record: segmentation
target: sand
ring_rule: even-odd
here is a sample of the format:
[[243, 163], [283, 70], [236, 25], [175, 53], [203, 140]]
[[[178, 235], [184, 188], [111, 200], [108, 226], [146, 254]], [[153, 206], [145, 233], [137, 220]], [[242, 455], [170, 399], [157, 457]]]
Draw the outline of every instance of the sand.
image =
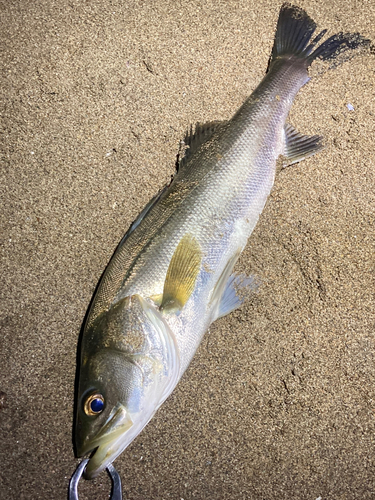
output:
[[[0, 499], [66, 499], [68, 482], [79, 461], [73, 456], [72, 431], [77, 342], [83, 319], [98, 280], [121, 237], [146, 203], [173, 176], [179, 143], [190, 124], [229, 118], [261, 80], [267, 67], [280, 3], [271, 1], [128, 1], [26, 0], [3, 2], [1, 12], [2, 82], [1, 229], [2, 241], [0, 422], [2, 432], [0, 454]], [[240, 310], [212, 325], [184, 378], [150, 424], [115, 463], [123, 482], [124, 500], [167, 499], [365, 500], [375, 498], [375, 371], [374, 254], [375, 190], [374, 139], [375, 56], [366, 55], [311, 81], [299, 94], [289, 120], [302, 132], [324, 134], [326, 151], [280, 172], [266, 207], [237, 268], [242, 271], [255, 273], [263, 280], [258, 294]], [[335, 0], [299, 2], [322, 27], [336, 31], [358, 31], [375, 41], [375, 2]], [[104, 473], [96, 481], [80, 483], [80, 500], [108, 498], [110, 481]]]

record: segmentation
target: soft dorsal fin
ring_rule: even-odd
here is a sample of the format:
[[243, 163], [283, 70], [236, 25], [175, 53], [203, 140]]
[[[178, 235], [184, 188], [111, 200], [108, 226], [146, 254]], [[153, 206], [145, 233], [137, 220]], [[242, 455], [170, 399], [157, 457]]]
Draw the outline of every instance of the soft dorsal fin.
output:
[[193, 126], [187, 131], [183, 142], [187, 147], [185, 151], [184, 157], [180, 160], [179, 165], [179, 169], [183, 167], [187, 162], [190, 157], [197, 151], [202, 144], [209, 140], [216, 131], [227, 122], [220, 121], [213, 121], [204, 124], [196, 123], [195, 128], [193, 133]]
[[286, 124], [284, 128], [285, 145], [283, 154], [287, 159], [287, 165], [291, 165], [313, 155], [324, 148], [322, 143], [323, 137], [318, 135], [310, 136], [305, 136], [296, 131], [290, 124]]
[[196, 239], [190, 234], [186, 234], [179, 243], [173, 255], [169, 265], [164, 285], [163, 296], [160, 309], [169, 312], [176, 312], [181, 310], [184, 306], [193, 292], [196, 280], [201, 267], [202, 253], [200, 246]]

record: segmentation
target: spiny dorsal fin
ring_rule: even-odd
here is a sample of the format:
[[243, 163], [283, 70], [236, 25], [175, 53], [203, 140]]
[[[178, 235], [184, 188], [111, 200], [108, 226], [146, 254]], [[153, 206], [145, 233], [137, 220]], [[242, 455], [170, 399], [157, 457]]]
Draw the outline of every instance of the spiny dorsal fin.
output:
[[217, 129], [227, 122], [219, 121], [213, 121], [204, 124], [196, 123], [195, 128], [193, 133], [193, 126], [187, 131], [183, 142], [187, 148], [185, 149], [185, 153], [184, 157], [180, 160], [179, 165], [179, 169], [183, 167], [187, 162], [190, 157], [197, 151], [202, 144], [209, 140]]
[[120, 245], [129, 234], [134, 231], [154, 205], [158, 202], [160, 198], [168, 188], [169, 186], [167, 185], [158, 192], [147, 204], [144, 208], [139, 215], [131, 225], [125, 236], [124, 236]]
[[176, 312], [181, 310], [184, 306], [193, 292], [198, 274], [200, 270], [202, 258], [202, 252], [198, 242], [191, 234], [186, 234], [181, 240], [176, 249], [173, 255], [169, 265], [164, 285], [163, 296], [160, 309], [169, 312]]
[[290, 165], [298, 162], [316, 153], [324, 148], [322, 143], [323, 137], [318, 135], [312, 136], [305, 136], [296, 131], [290, 124], [286, 124], [284, 128], [285, 138], [285, 145], [283, 154], [287, 159], [286, 165]]

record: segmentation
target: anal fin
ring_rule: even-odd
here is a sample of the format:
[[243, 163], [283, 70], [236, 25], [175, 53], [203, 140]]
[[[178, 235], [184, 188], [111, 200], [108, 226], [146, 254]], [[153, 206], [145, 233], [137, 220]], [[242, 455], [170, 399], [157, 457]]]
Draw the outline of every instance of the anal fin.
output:
[[287, 158], [286, 165], [291, 165], [317, 153], [324, 148], [322, 141], [323, 140], [322, 136], [315, 135], [313, 136], [305, 136], [296, 131], [290, 124], [286, 124], [284, 128], [285, 143], [283, 155]]

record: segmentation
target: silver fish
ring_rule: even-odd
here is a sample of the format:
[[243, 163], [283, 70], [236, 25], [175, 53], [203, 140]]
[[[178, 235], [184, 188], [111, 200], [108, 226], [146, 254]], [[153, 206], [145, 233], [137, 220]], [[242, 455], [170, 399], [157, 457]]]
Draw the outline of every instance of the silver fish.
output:
[[344, 51], [370, 45], [360, 34], [337, 34], [320, 44], [325, 31], [312, 39], [317, 24], [300, 8], [285, 3], [281, 9], [268, 71], [261, 83], [229, 121], [198, 126], [187, 138], [188, 149], [172, 182], [149, 203], [121, 241], [101, 279], [88, 313], [81, 340], [81, 355], [75, 435], [78, 456], [83, 456], [96, 449], [87, 466], [86, 477], [93, 478], [110, 464], [138, 435], [173, 390], [188, 366], [210, 324], [240, 306], [244, 299], [255, 287], [253, 279], [232, 272], [235, 264], [258, 220], [274, 182], [277, 158], [283, 154], [291, 164], [318, 152], [322, 147], [321, 136], [302, 136], [285, 122], [297, 91], [309, 81], [308, 68], [315, 59], [326, 61], [329, 68], [337, 65]]

